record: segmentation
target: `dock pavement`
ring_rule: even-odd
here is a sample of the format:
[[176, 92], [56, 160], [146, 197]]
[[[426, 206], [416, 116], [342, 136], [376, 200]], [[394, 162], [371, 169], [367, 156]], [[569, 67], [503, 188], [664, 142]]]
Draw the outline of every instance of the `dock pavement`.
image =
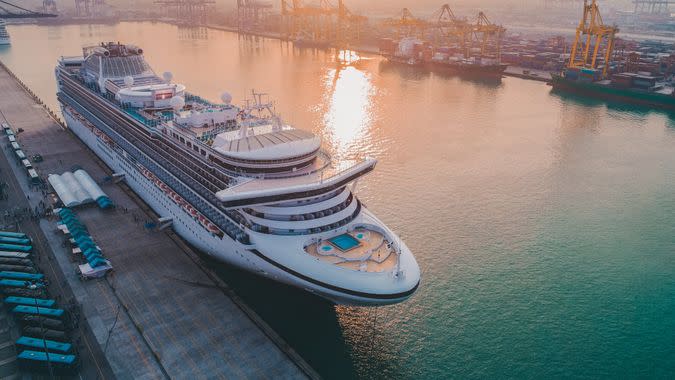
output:
[[[0, 63], [0, 121], [9, 123], [17, 134], [17, 140], [28, 157], [38, 153], [45, 161], [34, 164], [43, 180], [51, 173], [58, 174], [79, 168], [85, 169], [117, 206], [113, 211], [100, 210], [95, 204], [74, 209], [114, 268], [113, 272], [103, 279], [82, 281], [76, 272], [77, 259], [64, 244], [64, 235], [56, 228], [57, 218], [39, 218], [33, 222], [40, 227], [32, 231], [41, 255], [55, 268], [52, 275], [60, 277], [53, 280], [72, 294], [81, 313], [82, 323], [92, 331], [82, 339], [83, 358], [95, 361], [84, 366], [99, 378], [142, 379], [174, 378], [179, 379], [233, 379], [237, 378], [276, 379], [318, 378], [316, 372], [228, 287], [225, 282], [204, 265], [204, 261], [172, 232], [160, 232], [145, 227], [158, 216], [122, 182], [104, 181], [113, 173], [77, 137], [65, 128], [18, 79]], [[12, 183], [20, 199], [15, 204], [26, 204], [29, 209], [41, 209], [48, 201], [45, 190], [29, 186], [25, 169], [15, 161], [4, 135], [1, 139], [3, 166], [14, 173]]]

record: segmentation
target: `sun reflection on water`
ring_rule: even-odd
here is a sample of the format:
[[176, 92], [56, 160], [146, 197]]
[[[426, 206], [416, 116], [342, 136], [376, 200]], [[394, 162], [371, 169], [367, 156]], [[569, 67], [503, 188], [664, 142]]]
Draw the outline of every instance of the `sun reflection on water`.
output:
[[372, 98], [375, 91], [370, 79], [371, 74], [361, 71], [352, 66], [329, 70], [325, 76], [326, 100], [328, 108], [324, 118], [324, 138], [333, 151], [334, 156], [338, 159], [344, 159], [353, 158], [358, 155], [364, 153], [364, 149], [369, 143], [369, 131], [372, 124]]

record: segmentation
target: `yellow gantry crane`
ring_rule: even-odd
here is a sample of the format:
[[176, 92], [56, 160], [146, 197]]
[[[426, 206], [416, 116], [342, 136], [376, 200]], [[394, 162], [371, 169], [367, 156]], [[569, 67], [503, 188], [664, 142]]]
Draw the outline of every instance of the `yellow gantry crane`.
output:
[[480, 57], [487, 57], [499, 59], [501, 54], [501, 41], [506, 29], [500, 25], [495, 24], [490, 21], [485, 14], [481, 11], [478, 15], [476, 23], [473, 26], [473, 36], [476, 42], [480, 47]]
[[328, 0], [320, 0], [308, 5], [300, 0], [281, 0], [282, 36], [286, 39], [303, 39], [309, 41], [333, 44], [338, 47], [344, 47], [351, 41], [358, 39], [363, 25], [368, 20], [364, 17], [354, 14], [345, 6], [343, 0], [339, 0], [336, 7]]
[[433, 35], [436, 40], [436, 44], [451, 42], [457, 42], [461, 47], [464, 55], [468, 55], [468, 46], [469, 38], [474, 27], [464, 18], [458, 18], [454, 13], [448, 4], [444, 4], [441, 8], [432, 15], [430, 25], [433, 30]]
[[398, 17], [383, 20], [381, 24], [385, 27], [389, 27], [395, 29], [396, 37], [398, 38], [415, 36], [418, 37], [422, 37], [427, 29], [430, 25], [427, 21], [415, 17], [408, 8], [403, 8]]
[[572, 48], [568, 67], [573, 68], [586, 68], [597, 69], [597, 59], [602, 43], [606, 42], [604, 58], [604, 65], [602, 73], [602, 78], [606, 77], [607, 72], [614, 45], [615, 34], [620, 30], [615, 26], [608, 26], [603, 23], [596, 0], [592, 0], [590, 4], [584, 0], [583, 16], [578, 27], [577, 27], [575, 40]]

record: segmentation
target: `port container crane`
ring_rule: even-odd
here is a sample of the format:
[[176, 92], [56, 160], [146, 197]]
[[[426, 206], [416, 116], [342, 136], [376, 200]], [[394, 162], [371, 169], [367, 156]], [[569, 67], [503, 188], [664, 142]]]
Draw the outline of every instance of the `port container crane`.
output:
[[635, 14], [663, 14], [670, 15], [670, 5], [675, 3], [675, 1], [671, 0], [632, 0], [635, 6], [634, 11]]
[[237, 24], [239, 32], [246, 31], [264, 30], [268, 28], [270, 15], [273, 6], [271, 2], [255, 0], [237, 0]]
[[430, 25], [428, 21], [415, 17], [408, 8], [403, 8], [397, 18], [392, 18], [386, 19], [382, 22], [382, 26], [392, 28], [395, 30], [396, 36], [398, 38], [414, 36], [421, 37], [425, 34]]
[[337, 7], [327, 0], [321, 0], [312, 4], [308, 4], [300, 0], [281, 0], [282, 34], [283, 39], [302, 40], [307, 42], [325, 44], [333, 44], [339, 48], [346, 47], [351, 41], [360, 38], [360, 32], [367, 19], [362, 16], [352, 13], [346, 6], [342, 0], [338, 0]]
[[43, 0], [43, 13], [57, 14], [58, 10], [57, 9], [57, 5], [55, 0]]
[[175, 16], [176, 20], [193, 24], [197, 24], [206, 22], [208, 12], [207, 11], [212, 4], [215, 4], [215, 0], [154, 0], [155, 4], [166, 6], [167, 11], [173, 11]]
[[500, 25], [495, 24], [490, 21], [484, 12], [480, 11], [473, 27], [473, 31], [472, 35], [475, 42], [480, 48], [480, 56], [499, 59], [501, 54], [501, 41], [506, 29]]
[[468, 54], [468, 46], [469, 38], [472, 32], [472, 27], [466, 18], [460, 18], [456, 16], [448, 4], [445, 4], [433, 14], [429, 23], [436, 41], [437, 45], [449, 42], [455, 42], [459, 44], [465, 56]]
[[568, 67], [582, 69], [597, 69], [598, 65], [598, 56], [601, 46], [605, 41], [604, 67], [603, 65], [602, 78], [606, 77], [608, 68], [614, 45], [615, 36], [619, 29], [615, 26], [607, 26], [603, 22], [596, 0], [592, 0], [590, 4], [585, 0], [584, 2], [583, 15], [577, 28], [574, 42], [572, 46]]
[[57, 15], [52, 13], [42, 12], [38, 12], [27, 9], [4, 0], [0, 0], [0, 18], [3, 19], [30, 18], [38, 18], [53, 17], [57, 17]]

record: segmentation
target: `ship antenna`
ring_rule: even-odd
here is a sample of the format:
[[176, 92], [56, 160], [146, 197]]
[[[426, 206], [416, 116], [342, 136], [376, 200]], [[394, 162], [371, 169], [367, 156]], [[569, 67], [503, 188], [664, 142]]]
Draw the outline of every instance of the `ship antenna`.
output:
[[401, 245], [402, 239], [400, 235], [396, 236], [398, 237], [397, 252], [398, 257], [397, 259], [396, 274], [395, 278], [396, 276], [398, 278], [401, 273], [401, 256], [402, 250]]

